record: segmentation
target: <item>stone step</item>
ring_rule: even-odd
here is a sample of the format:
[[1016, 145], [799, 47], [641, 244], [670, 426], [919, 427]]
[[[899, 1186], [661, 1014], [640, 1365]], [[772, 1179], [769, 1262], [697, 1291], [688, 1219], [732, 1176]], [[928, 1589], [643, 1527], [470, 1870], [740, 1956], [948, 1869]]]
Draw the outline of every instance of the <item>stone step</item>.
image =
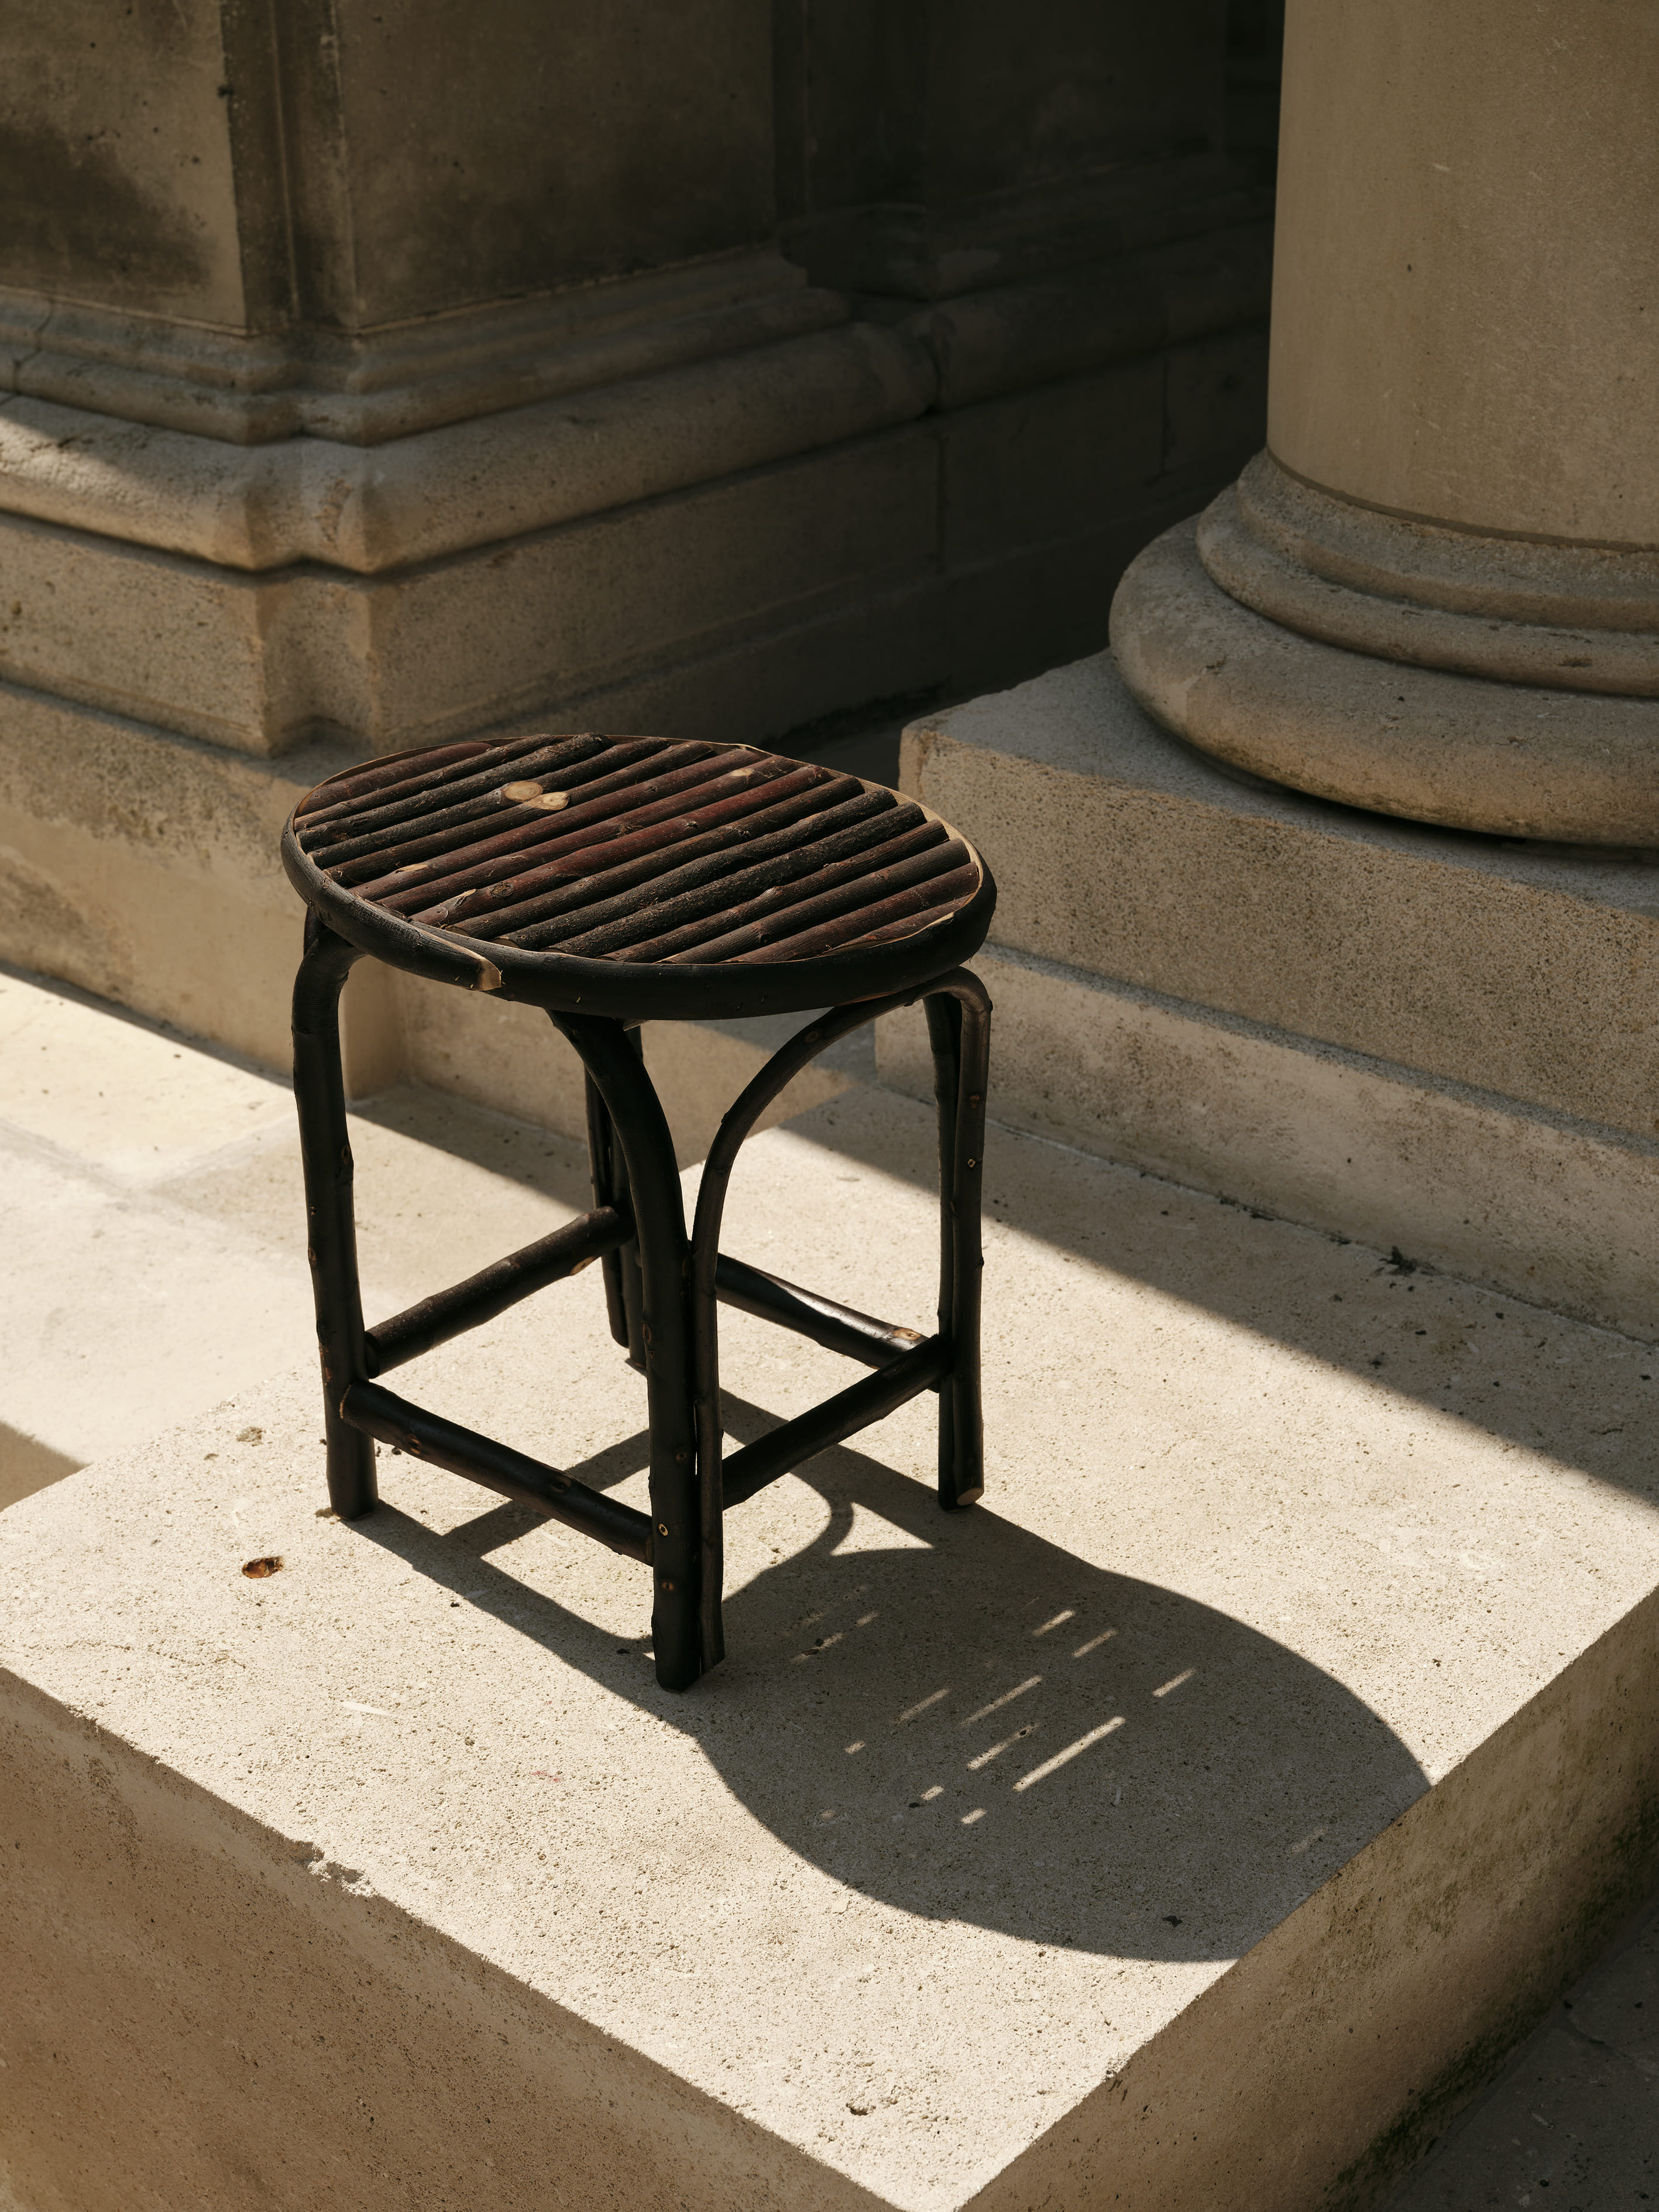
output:
[[[1006, 1121], [1310, 1224], [1365, 1238], [1511, 1293], [1650, 1338], [1659, 1333], [1652, 1255], [1659, 1224], [1659, 861], [1655, 855], [1558, 849], [1396, 821], [1233, 776], [1157, 726], [1135, 703], [1106, 653], [911, 726], [900, 781], [977, 843], [1000, 884], [993, 942], [980, 966], [998, 1005], [993, 1097]], [[911, 1090], [927, 1087], [919, 1022], [897, 1016], [883, 1025], [882, 1079]]]
[[1487, 2091], [1475, 2100], [1389, 2204], [1387, 2212], [1458, 2212], [1481, 2203], [1541, 2208], [1565, 2200], [1581, 2212], [1621, 2212], [1659, 2195], [1659, 1906], [1650, 1902], [1547, 2015]]
[[[673, 2208], [1087, 2205], [1291, 2212], [1381, 2196], [1629, 1910], [1654, 1872], [1659, 1525], [1648, 1436], [1659, 1369], [1633, 1340], [1044, 1141], [995, 1130], [987, 1148], [987, 1503], [948, 1519], [932, 1503], [930, 1400], [764, 1491], [729, 1521], [728, 1664], [683, 1699], [655, 1688], [642, 1571], [405, 1458], [382, 1452], [383, 1509], [349, 1528], [325, 1517], [313, 1370], [275, 1376], [20, 1502], [0, 1519], [13, 1896], [0, 2026], [15, 2130], [5, 2182], [27, 2212], [187, 2202]], [[895, 1320], [926, 1326], [936, 1255], [931, 1118], [914, 1102], [860, 1086], [756, 1139], [734, 1182], [728, 1249]], [[409, 1394], [643, 1504], [644, 1384], [620, 1362], [591, 1279], [559, 1287], [409, 1370]], [[744, 1441], [845, 1379], [833, 1357], [736, 1314], [724, 1328], [728, 1428]], [[463, 1171], [366, 1202], [458, 1247], [482, 1191]]]
[[[1001, 946], [988, 946], [972, 963], [996, 1005], [995, 1102], [1009, 1124], [1337, 1235], [1344, 1235], [1647, 1340], [1659, 1337], [1659, 1148], [1652, 1140]], [[907, 1008], [879, 1024], [879, 1067], [883, 1082], [920, 1099], [932, 1097], [932, 1065], [922, 1012]]]

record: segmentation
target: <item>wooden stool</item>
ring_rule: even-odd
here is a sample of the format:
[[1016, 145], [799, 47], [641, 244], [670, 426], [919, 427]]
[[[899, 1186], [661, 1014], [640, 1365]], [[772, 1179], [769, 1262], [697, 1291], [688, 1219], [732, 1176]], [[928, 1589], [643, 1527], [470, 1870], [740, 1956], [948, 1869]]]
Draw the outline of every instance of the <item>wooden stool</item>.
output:
[[[979, 1346], [980, 1198], [990, 1001], [960, 964], [984, 942], [995, 905], [995, 884], [972, 849], [928, 810], [878, 785], [742, 746], [588, 734], [459, 744], [385, 757], [323, 782], [296, 807], [282, 837], [283, 866], [310, 910], [294, 1001], [295, 1074], [324, 1397], [329, 1498], [342, 1520], [368, 1514], [378, 1500], [373, 1437], [462, 1475], [651, 1565], [657, 1679], [682, 1690], [722, 1658], [723, 1511], [929, 1388], [939, 1393], [939, 1500], [948, 1510], [970, 1505], [983, 1490]], [[351, 965], [365, 953], [413, 975], [541, 1006], [576, 1048], [585, 1068], [594, 1212], [369, 1330], [362, 1321], [338, 1020], [338, 997]], [[935, 1067], [940, 1136], [942, 1249], [937, 1334], [924, 1337], [802, 1290], [717, 1251], [724, 1196], [739, 1147], [764, 1108], [802, 1066], [857, 1026], [923, 998]], [[650, 1515], [395, 1395], [376, 1378], [599, 1257], [613, 1334], [648, 1378]], [[639, 1054], [639, 1024], [808, 1011], [826, 1006], [748, 1085], [724, 1118], [706, 1161], [689, 1238], [669, 1128]], [[717, 1303], [780, 1323], [876, 1371], [722, 1462]]]

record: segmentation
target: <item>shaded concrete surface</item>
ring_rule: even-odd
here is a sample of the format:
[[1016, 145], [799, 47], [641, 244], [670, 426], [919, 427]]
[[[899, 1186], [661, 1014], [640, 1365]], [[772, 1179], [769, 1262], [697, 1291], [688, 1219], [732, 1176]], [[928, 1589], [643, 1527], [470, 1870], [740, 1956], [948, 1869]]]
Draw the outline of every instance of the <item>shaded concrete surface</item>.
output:
[[1486, 2207], [1534, 2207], [1540, 2212], [1620, 2212], [1659, 2200], [1659, 1899], [1650, 1903], [1547, 2016], [1537, 2031], [1390, 2203], [1388, 2212], [1484, 2212]]
[[775, 739], [773, 750], [893, 787], [899, 782], [902, 736], [907, 717], [904, 714], [869, 715], [863, 714], [836, 717]]

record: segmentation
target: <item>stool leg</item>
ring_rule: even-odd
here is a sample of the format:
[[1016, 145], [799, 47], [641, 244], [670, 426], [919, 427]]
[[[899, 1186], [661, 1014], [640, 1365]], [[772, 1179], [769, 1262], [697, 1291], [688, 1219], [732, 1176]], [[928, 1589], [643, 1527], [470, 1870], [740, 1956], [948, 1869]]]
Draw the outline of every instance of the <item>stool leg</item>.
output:
[[328, 1485], [331, 1506], [343, 1521], [361, 1518], [378, 1503], [373, 1443], [368, 1436], [343, 1421], [338, 1406], [350, 1383], [366, 1380], [353, 1197], [354, 1162], [350, 1148], [340, 1053], [338, 1009], [341, 990], [360, 952], [312, 914], [307, 916], [305, 953], [295, 981], [293, 1009], [294, 1090], [300, 1128], [307, 1214], [307, 1239], [324, 1388]]
[[[626, 1347], [630, 1363], [643, 1370], [642, 1292], [638, 1235], [625, 1245], [603, 1255], [602, 1266], [609, 1324], [614, 1340]], [[590, 1073], [585, 1074], [587, 1117], [590, 1171], [596, 1206], [631, 1206], [627, 1168], [609, 1110]], [[630, 1034], [636, 1053], [643, 1059], [642, 1042], [637, 1029]]]
[[687, 1689], [721, 1655], [705, 1649], [700, 1622], [702, 1589], [711, 1573], [718, 1585], [719, 1559], [708, 1559], [699, 1498], [687, 1313], [688, 1247], [677, 1164], [667, 1120], [644, 1065], [638, 1038], [613, 1019], [560, 1014], [552, 1017], [580, 1054], [602, 1100], [620, 1156], [633, 1214], [639, 1286], [639, 1334], [647, 1382], [653, 1588], [652, 1632], [657, 1682], [667, 1690]]
[[990, 1000], [976, 979], [962, 972], [949, 992], [928, 996], [926, 1012], [935, 1063], [939, 1129], [941, 1191], [940, 1332], [952, 1350], [952, 1369], [940, 1384], [939, 1492], [941, 1505], [950, 1510], [975, 1503], [984, 1492], [983, 1423], [980, 1376], [981, 1223], [984, 1109], [989, 1064]]

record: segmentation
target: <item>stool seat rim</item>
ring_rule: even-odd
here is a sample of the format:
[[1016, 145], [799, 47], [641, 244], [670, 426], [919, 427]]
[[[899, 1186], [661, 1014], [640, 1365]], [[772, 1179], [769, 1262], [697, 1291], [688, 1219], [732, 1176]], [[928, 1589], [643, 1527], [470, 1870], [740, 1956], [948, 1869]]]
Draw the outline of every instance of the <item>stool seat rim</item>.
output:
[[[333, 879], [300, 845], [298, 832], [303, 817], [329, 785], [421, 758], [427, 748], [415, 748], [353, 764], [306, 793], [289, 815], [280, 842], [283, 868], [296, 892], [332, 931], [363, 952], [423, 978], [559, 1012], [638, 1020], [708, 1020], [798, 1012], [902, 994], [959, 966], [979, 950], [988, 934], [996, 903], [996, 884], [980, 854], [948, 823], [941, 825], [966, 848], [978, 874], [978, 887], [942, 919], [887, 942], [832, 950], [805, 957], [669, 964], [526, 947], [415, 921], [363, 897]], [[760, 748], [713, 744], [705, 750], [778, 760]], [[860, 777], [848, 780], [900, 799], [888, 787]], [[941, 820], [932, 810], [906, 799], [932, 822]]]

